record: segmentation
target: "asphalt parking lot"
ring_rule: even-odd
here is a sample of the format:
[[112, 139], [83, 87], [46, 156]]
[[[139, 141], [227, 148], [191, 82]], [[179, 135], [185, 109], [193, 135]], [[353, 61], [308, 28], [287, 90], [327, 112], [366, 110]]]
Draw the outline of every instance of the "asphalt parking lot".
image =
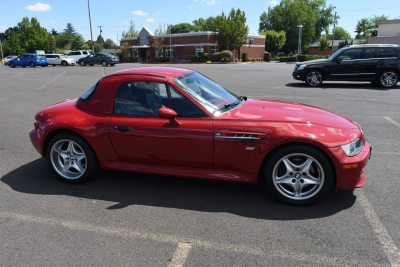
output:
[[333, 192], [327, 198], [312, 206], [294, 207], [278, 203], [257, 186], [231, 183], [103, 171], [91, 182], [80, 185], [71, 185], [60, 182], [30, 143], [28, 133], [33, 127], [34, 114], [42, 108], [57, 102], [78, 97], [91, 85], [104, 75], [121, 69], [147, 66], [139, 64], [120, 64], [114, 67], [86, 66], [19, 68], [0, 67], [0, 111], [1, 116], [0, 141], [0, 266], [400, 266], [400, 207], [399, 203], [400, 121], [400, 84], [387, 91], [368, 83], [326, 82], [319, 88], [306, 87], [304, 83], [292, 79], [293, 64], [271, 63], [252, 63], [254, 64], [173, 65], [199, 71], [236, 94], [252, 97], [293, 101], [321, 107], [346, 116], [360, 124], [373, 147], [372, 156], [366, 171], [367, 181], [364, 187], [356, 190]]

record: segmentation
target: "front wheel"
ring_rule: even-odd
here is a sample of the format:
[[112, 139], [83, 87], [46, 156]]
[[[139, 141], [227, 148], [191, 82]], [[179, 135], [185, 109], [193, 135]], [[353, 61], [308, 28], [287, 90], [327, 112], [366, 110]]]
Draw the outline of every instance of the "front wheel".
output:
[[61, 64], [63, 66], [67, 66], [68, 64], [66, 61], [62, 61]]
[[32, 67], [30, 68], [36, 67], [36, 66], [34, 62], [30, 62], [29, 66]]
[[104, 60], [103, 62], [102, 60], [102, 64], [105, 68], [105, 66], [109, 66], [108, 65], [107, 61]]
[[11, 68], [15, 68], [15, 64], [12, 62], [11, 61], [10, 66]]
[[86, 64], [86, 62], [82, 60], [81, 62], [80, 60], [80, 65], [83, 66], [87, 65]]
[[310, 204], [325, 196], [332, 188], [334, 179], [332, 166], [326, 156], [316, 149], [308, 146], [297, 145], [283, 148], [272, 155], [264, 169], [263, 177], [269, 191], [273, 195], [279, 200], [288, 204], [299, 205]]
[[98, 169], [98, 162], [95, 154], [89, 145], [81, 138], [72, 134], [66, 133], [54, 136], [47, 147], [46, 156], [49, 165], [58, 176], [62, 180], [69, 183], [81, 183], [87, 181], [95, 175]]
[[323, 81], [323, 76], [321, 72], [316, 70], [311, 70], [313, 71], [308, 72], [306, 76], [305, 83], [306, 81], [307, 85], [314, 87], [319, 86]]
[[396, 85], [398, 81], [398, 75], [395, 71], [391, 71], [391, 70], [389, 71], [385, 71], [381, 74], [379, 78], [379, 82], [381, 86], [386, 88], [390, 88]]

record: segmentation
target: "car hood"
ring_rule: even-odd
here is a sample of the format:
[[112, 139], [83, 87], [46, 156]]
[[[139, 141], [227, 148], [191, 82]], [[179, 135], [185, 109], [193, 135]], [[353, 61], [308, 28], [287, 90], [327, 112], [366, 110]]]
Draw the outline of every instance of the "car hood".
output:
[[297, 65], [305, 65], [318, 64], [331, 62], [331, 60], [329, 59], [316, 59], [318, 60], [313, 60], [301, 62], [296, 64]]
[[343, 129], [350, 129], [359, 130], [358, 126], [352, 121], [342, 116], [326, 110], [316, 107], [304, 104], [283, 101], [273, 100], [251, 99], [247, 99], [240, 107], [216, 117], [216, 119], [223, 119], [246, 120], [254, 121], [277, 122], [291, 123], [314, 124], [324, 125], [326, 126]]

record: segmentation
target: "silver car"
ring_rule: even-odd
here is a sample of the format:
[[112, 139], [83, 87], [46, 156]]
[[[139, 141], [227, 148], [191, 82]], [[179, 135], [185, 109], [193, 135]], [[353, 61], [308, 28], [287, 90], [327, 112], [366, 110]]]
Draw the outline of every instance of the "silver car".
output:
[[47, 58], [49, 66], [50, 65], [54, 65], [52, 66], [59, 65], [66, 66], [71, 65], [75, 65], [76, 63], [75, 59], [71, 58], [68, 57], [62, 54], [45, 54], [44, 56]]
[[10, 55], [4, 58], [4, 65], [7, 65], [8, 61], [12, 60], [13, 59], [18, 57], [15, 55]]

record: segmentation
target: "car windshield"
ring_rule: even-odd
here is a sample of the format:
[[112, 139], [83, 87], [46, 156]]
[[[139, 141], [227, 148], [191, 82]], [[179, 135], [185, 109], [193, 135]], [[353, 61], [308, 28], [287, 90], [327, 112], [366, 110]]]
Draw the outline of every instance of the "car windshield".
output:
[[68, 57], [64, 55], [60, 55], [60, 58], [66, 58]]
[[239, 97], [232, 93], [228, 91], [213, 81], [202, 75], [196, 72], [192, 72], [178, 77], [174, 79], [174, 83], [178, 85], [178, 86], [192, 97], [211, 113], [218, 115], [222, 112], [229, 110], [229, 108], [239, 105], [243, 100]]
[[342, 54], [343, 49], [344, 48], [340, 49], [333, 54], [327, 59], [330, 59], [331, 60], [338, 56], [341, 52]]

